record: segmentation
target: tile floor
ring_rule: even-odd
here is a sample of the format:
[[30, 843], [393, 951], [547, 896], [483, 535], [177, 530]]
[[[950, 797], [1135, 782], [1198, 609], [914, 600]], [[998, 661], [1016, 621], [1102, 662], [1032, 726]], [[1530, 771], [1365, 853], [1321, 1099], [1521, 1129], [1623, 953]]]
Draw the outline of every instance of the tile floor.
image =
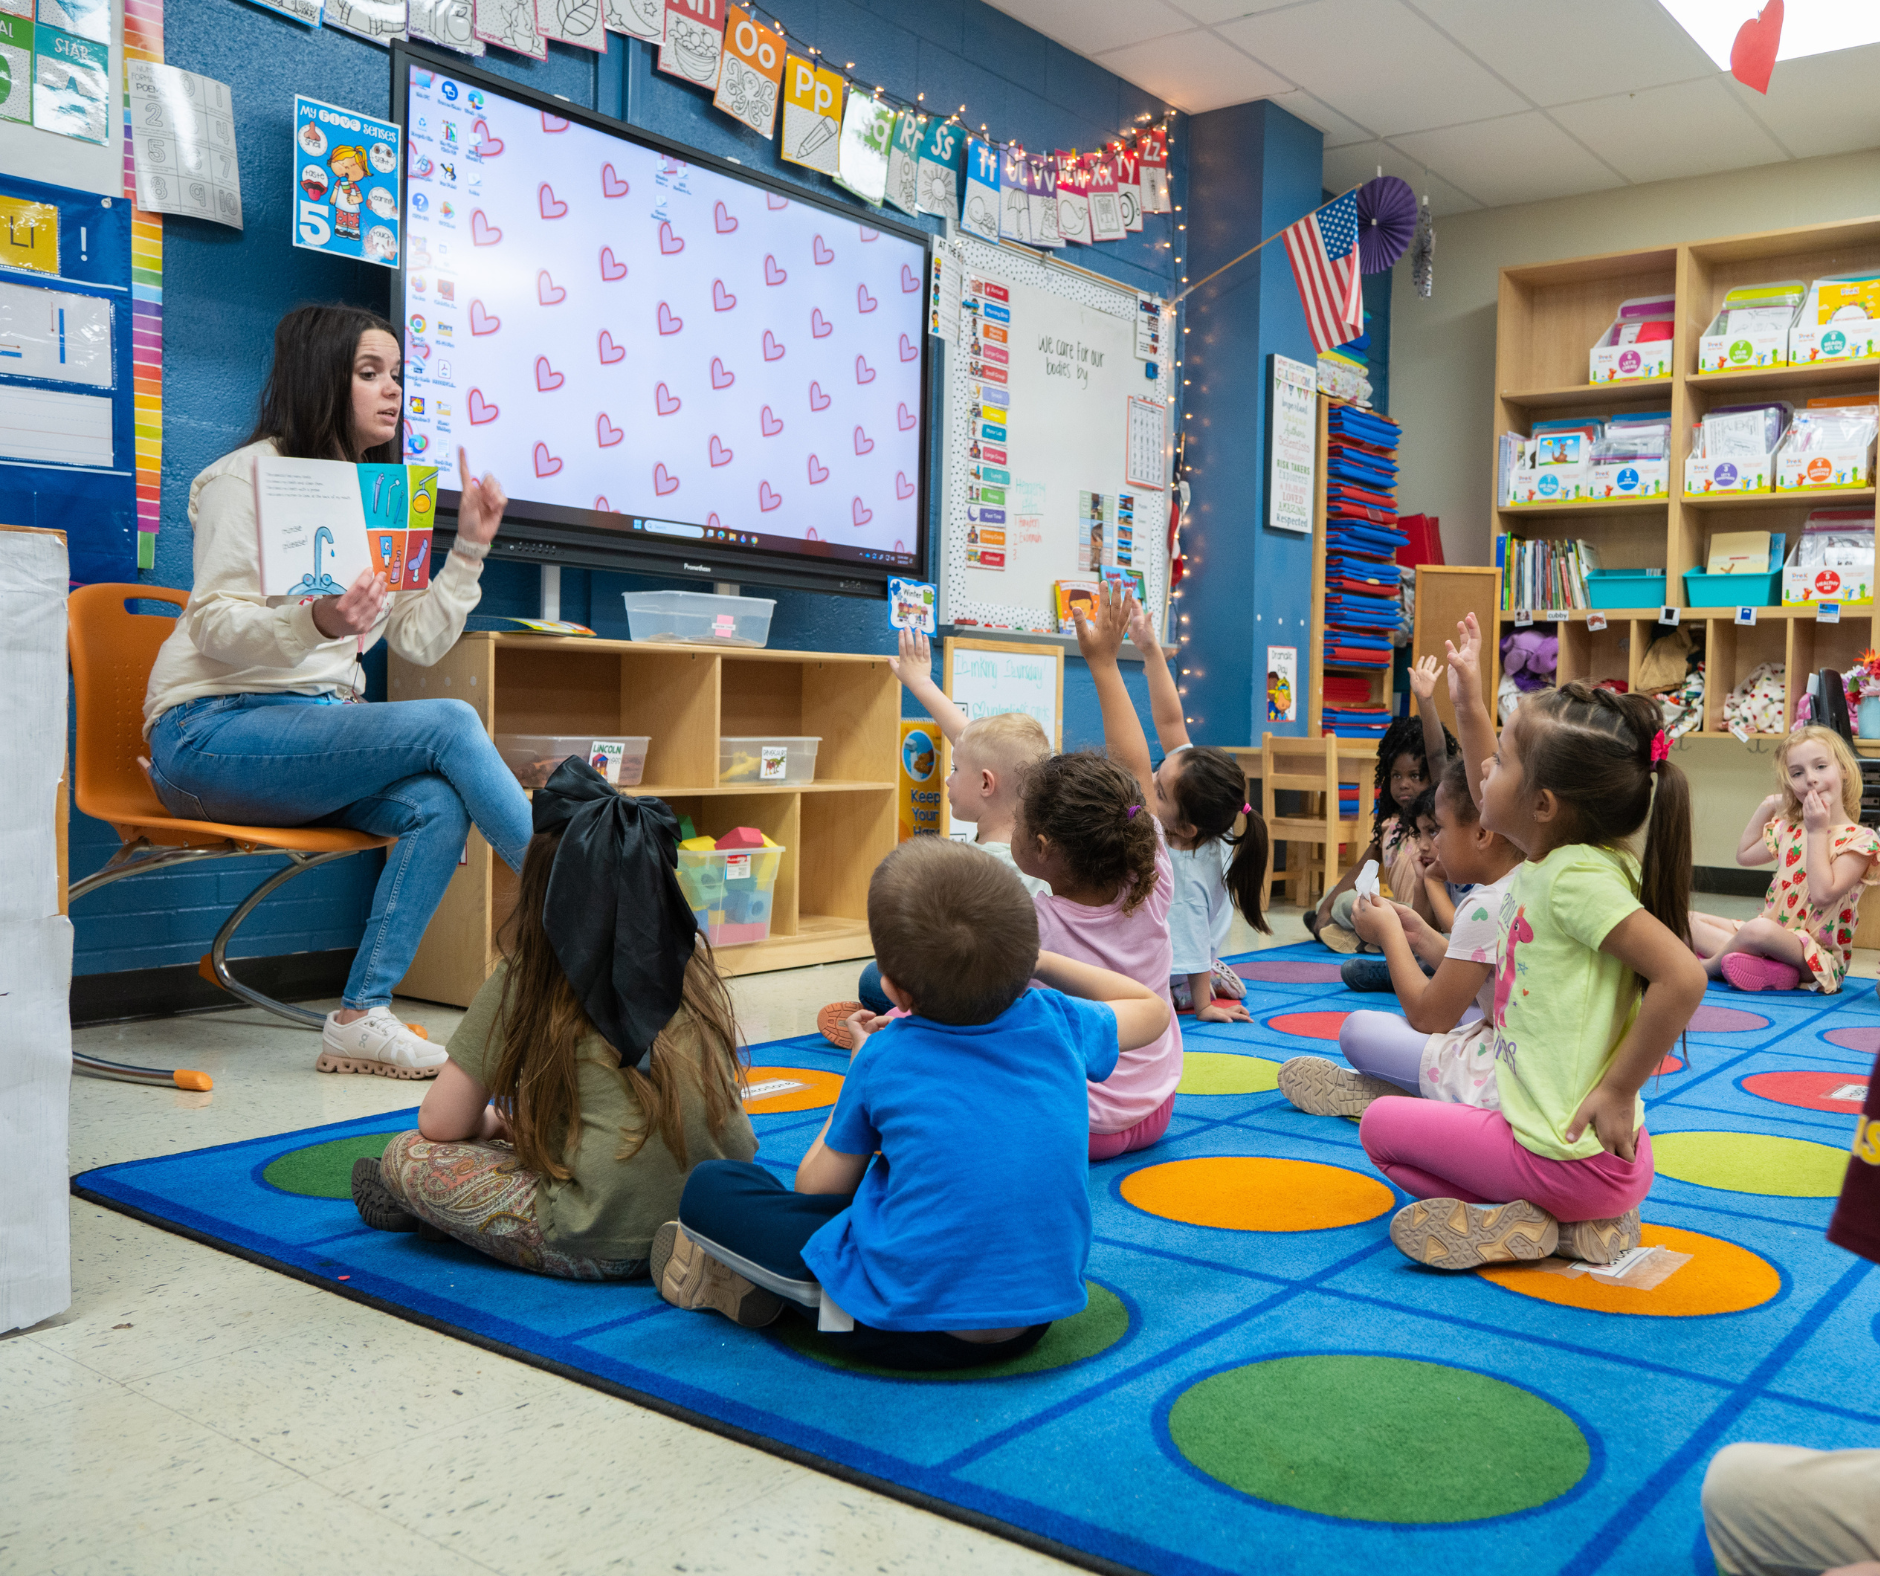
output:
[[[1034, 1573], [1067, 1568], [1022, 1548], [366, 1308], [76, 1199], [72, 1207], [74, 1303], [65, 1314], [0, 1340], [0, 1566], [14, 1576], [190, 1572], [394, 1573], [655, 1571], [777, 1573], [844, 1571]], [[77, 1077], [72, 1087], [71, 1171], [357, 1117], [416, 1103], [422, 1088], [382, 1079], [314, 1075], [314, 1036], [243, 1010], [85, 1030], [74, 1037], [90, 1053], [141, 1063], [200, 1067], [216, 1080], [213, 1093], [193, 1094]], [[752, 1043], [808, 1032], [822, 1003], [851, 994], [856, 966], [843, 964], [735, 980], [732, 991]], [[1305, 939], [1296, 911], [1279, 911], [1271, 941], [1236, 925], [1234, 950]], [[461, 1014], [412, 1002], [400, 1008], [445, 1041]], [[1748, 915], [1754, 901], [1704, 898], [1708, 911]], [[1862, 954], [1855, 971], [1872, 975], [1876, 955]]]

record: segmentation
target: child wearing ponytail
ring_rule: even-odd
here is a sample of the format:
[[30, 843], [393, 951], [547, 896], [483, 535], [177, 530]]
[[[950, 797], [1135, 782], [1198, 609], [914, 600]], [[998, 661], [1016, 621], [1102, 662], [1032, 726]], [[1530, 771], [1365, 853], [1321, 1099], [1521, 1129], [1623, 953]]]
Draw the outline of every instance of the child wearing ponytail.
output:
[[1108, 1079], [1087, 1084], [1091, 1160], [1108, 1159], [1156, 1143], [1167, 1129], [1182, 1071], [1182, 1033], [1172, 1010], [1169, 914], [1173, 892], [1171, 861], [1160, 823], [1144, 801], [1153, 779], [1145, 737], [1116, 665], [1134, 603], [1106, 585], [1093, 622], [1078, 619], [1078, 638], [1098, 693], [1111, 754], [1086, 751], [1052, 756], [1028, 769], [1023, 780], [1011, 851], [1021, 873], [1047, 881], [1051, 891], [1034, 896], [1042, 949], [1113, 971], [1146, 987], [1171, 1009], [1166, 1029], [1147, 1045], [1123, 1051]]
[[[1236, 905], [1253, 928], [1271, 934], [1261, 903], [1268, 852], [1268, 833], [1263, 819], [1248, 802], [1246, 778], [1240, 764], [1225, 749], [1191, 744], [1180, 698], [1152, 622], [1140, 608], [1132, 608], [1128, 635], [1142, 654], [1155, 726], [1165, 756], [1148, 784], [1148, 804], [1165, 834], [1174, 880], [1169, 922], [1172, 955], [1171, 993], [1177, 1010], [1193, 1009], [1197, 1021], [1246, 1021], [1251, 1016], [1241, 1002], [1246, 986], [1220, 958]], [[1127, 751], [1128, 740], [1113, 741], [1120, 755]], [[1140, 739], [1132, 708], [1129, 721]]]
[[[1704, 997], [1706, 973], [1687, 945], [1691, 842], [1688, 783], [1674, 763], [1655, 701], [1574, 683], [1527, 698], [1495, 744], [1479, 681], [1480, 631], [1472, 614], [1449, 649], [1451, 694], [1483, 826], [1506, 837], [1527, 856], [1503, 901], [1493, 1002], [1499, 1111], [1426, 1100], [1379, 1098], [1364, 1111], [1359, 1134], [1367, 1154], [1392, 1181], [1418, 1199], [1393, 1218], [1391, 1240], [1412, 1260], [1447, 1270], [1560, 1253], [1592, 1262], [1610, 1262], [1640, 1242], [1639, 1207], [1654, 1171], [1639, 1093]], [[1642, 864], [1625, 844], [1645, 829]]]

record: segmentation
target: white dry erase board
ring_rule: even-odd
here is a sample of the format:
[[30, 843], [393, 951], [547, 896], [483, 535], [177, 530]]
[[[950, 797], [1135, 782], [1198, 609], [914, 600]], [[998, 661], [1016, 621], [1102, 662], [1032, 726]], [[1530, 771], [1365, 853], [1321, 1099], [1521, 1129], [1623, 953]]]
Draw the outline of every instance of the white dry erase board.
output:
[[1167, 396], [1173, 385], [1172, 334], [1156, 335], [1157, 378], [1149, 379], [1137, 354], [1141, 297], [1081, 270], [1043, 262], [1027, 252], [962, 236], [955, 239], [964, 304], [947, 352], [942, 493], [942, 622], [1055, 632], [1054, 583], [1061, 579], [1092, 579], [1104, 568], [1139, 574], [1145, 607], [1160, 609], [1166, 594], [1167, 487], [1173, 452]]
[[[971, 719], [1011, 712], [1021, 712], [1037, 718], [1054, 751], [1061, 749], [1062, 692], [1064, 653], [1060, 647], [950, 636], [943, 641], [942, 689]], [[943, 749], [942, 780], [951, 772], [951, 743]], [[950, 824], [942, 796], [942, 835], [948, 835]]]

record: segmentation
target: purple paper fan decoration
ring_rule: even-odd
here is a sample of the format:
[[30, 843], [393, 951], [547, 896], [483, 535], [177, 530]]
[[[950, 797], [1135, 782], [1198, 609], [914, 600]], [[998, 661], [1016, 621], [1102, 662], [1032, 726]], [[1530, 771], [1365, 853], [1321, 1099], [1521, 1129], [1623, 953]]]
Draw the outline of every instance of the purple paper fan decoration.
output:
[[1367, 275], [1390, 269], [1409, 244], [1414, 233], [1417, 215], [1417, 202], [1412, 188], [1401, 178], [1383, 176], [1366, 183], [1357, 192], [1357, 205], [1361, 270]]

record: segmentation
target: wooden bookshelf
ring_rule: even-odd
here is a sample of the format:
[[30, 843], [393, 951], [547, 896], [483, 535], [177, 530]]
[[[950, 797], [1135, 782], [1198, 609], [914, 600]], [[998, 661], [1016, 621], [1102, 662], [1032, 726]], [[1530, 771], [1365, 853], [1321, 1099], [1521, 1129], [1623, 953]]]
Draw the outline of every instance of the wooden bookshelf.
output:
[[[769, 940], [718, 950], [719, 968], [732, 975], [870, 957], [865, 890], [876, 863], [895, 846], [899, 687], [883, 656], [710, 648], [552, 636], [469, 633], [435, 667], [419, 668], [392, 654], [388, 666], [390, 699], [455, 698], [471, 704], [490, 733], [645, 734], [650, 740], [642, 783], [621, 792], [661, 798], [709, 835], [753, 825], [784, 846]], [[398, 994], [467, 1006], [495, 963], [495, 934], [515, 902], [515, 878], [475, 831]], [[814, 782], [800, 785], [721, 784], [717, 780], [720, 737], [758, 735], [821, 736]]]
[[[1730, 288], [1784, 278], [1803, 280], [1880, 264], [1880, 217], [1504, 269], [1500, 277], [1490, 503], [1497, 531], [1529, 538], [1585, 538], [1597, 548], [1603, 568], [1663, 568], [1667, 606], [1686, 608], [1684, 574], [1705, 564], [1708, 538], [1716, 530], [1768, 529], [1794, 542], [1807, 515], [1817, 508], [1875, 506], [1874, 488], [1684, 497], [1683, 478], [1693, 425], [1716, 406], [1779, 398], [1799, 406], [1823, 396], [1880, 394], [1880, 359], [1710, 373], [1697, 371], [1698, 343]], [[1500, 504], [1493, 443], [1505, 431], [1531, 434], [1533, 422], [1565, 416], [1665, 410], [1671, 410], [1670, 496], [1621, 503], [1596, 500], [1508, 507]], [[1872, 605], [1844, 604], [1840, 624], [1819, 623], [1813, 606], [1763, 608], [1754, 627], [1736, 627], [1733, 609], [1695, 609], [1685, 616], [1706, 629], [1706, 699], [1702, 736], [1730, 736], [1721, 723], [1721, 702], [1759, 662], [1781, 660], [1787, 664], [1789, 717], [1809, 671], [1828, 665], [1851, 666], [1876, 635]], [[1671, 377], [1600, 384], [1585, 383], [1588, 352], [1626, 298], [1657, 294], [1676, 298]], [[1584, 611], [1575, 611], [1562, 630], [1560, 678], [1633, 677], [1660, 610], [1607, 610], [1608, 630], [1587, 632]], [[1501, 634], [1514, 625], [1496, 601]]]

